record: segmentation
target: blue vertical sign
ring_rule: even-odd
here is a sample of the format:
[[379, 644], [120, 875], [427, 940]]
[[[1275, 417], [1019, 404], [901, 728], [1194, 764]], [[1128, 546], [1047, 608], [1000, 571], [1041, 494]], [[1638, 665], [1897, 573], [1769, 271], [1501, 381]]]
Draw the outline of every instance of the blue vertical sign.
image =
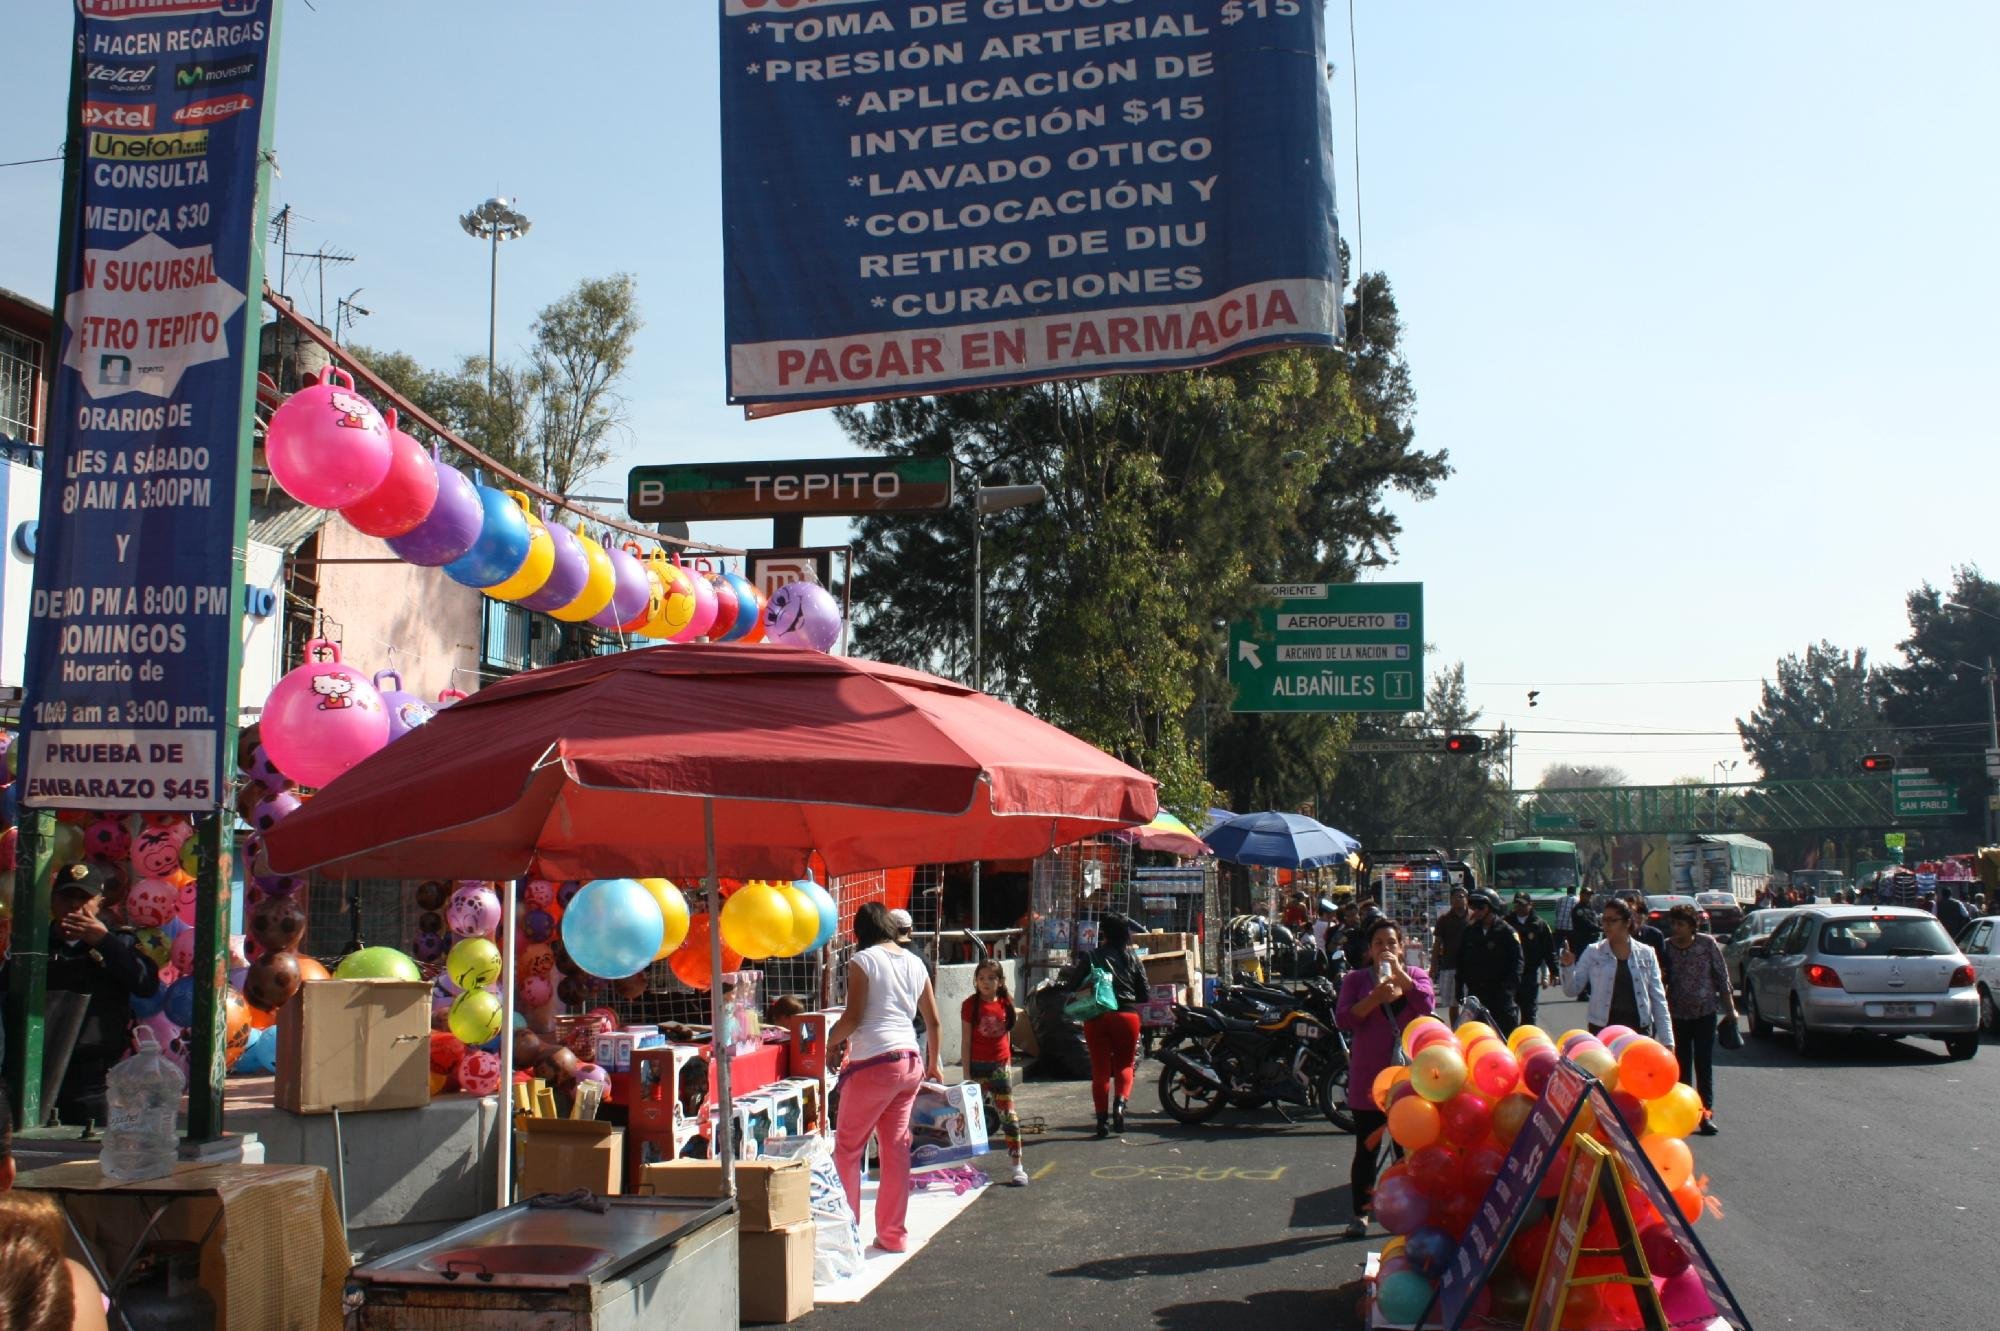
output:
[[835, 403], [1080, 376], [1201, 366], [1276, 346], [1333, 344], [1340, 334], [1340, 283], [1322, 4], [1311, 0], [722, 0], [722, 143], [728, 396], [755, 416]]
[[60, 356], [53, 379], [25, 676], [24, 805], [118, 810], [213, 810], [223, 794], [223, 735], [235, 720], [235, 658], [248, 435], [262, 269], [261, 147], [268, 133], [272, 22], [265, 0], [78, 0], [70, 168], [58, 308]]

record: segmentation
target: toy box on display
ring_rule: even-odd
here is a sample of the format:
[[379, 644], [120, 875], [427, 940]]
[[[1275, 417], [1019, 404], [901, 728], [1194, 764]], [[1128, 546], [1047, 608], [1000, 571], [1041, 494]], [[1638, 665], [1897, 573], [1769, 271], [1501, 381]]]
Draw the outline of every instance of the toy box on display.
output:
[[910, 1118], [912, 1169], [921, 1170], [968, 1161], [986, 1153], [988, 1140], [981, 1088], [975, 1083], [961, 1083], [951, 1086], [925, 1085], [917, 1092]]

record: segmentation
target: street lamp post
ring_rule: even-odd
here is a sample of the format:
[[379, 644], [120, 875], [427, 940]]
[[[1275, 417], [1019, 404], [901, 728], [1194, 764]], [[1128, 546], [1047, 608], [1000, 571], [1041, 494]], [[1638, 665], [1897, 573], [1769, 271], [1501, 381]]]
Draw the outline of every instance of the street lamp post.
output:
[[467, 233], [477, 239], [488, 240], [491, 248], [489, 306], [488, 390], [489, 400], [494, 394], [497, 321], [497, 255], [500, 242], [524, 237], [532, 228], [532, 221], [514, 207], [514, 202], [496, 195], [460, 216], [460, 224]]
[[[1988, 692], [1989, 731], [1986, 761], [1989, 789], [1986, 823], [1988, 842], [2000, 841], [2000, 810], [1995, 810], [1992, 789], [2000, 789], [2000, 700], [1996, 700], [1996, 693], [2000, 693], [2000, 674], [1996, 674], [1994, 658], [1990, 654], [1986, 659], [1983, 673]], [[1945, 607], [2000, 622], [2000, 616], [1955, 602], [1944, 602]]]
[[[1041, 484], [985, 486], [975, 477], [973, 484], [973, 550], [972, 571], [973, 593], [972, 622], [972, 688], [983, 692], [983, 570], [982, 566], [983, 520], [985, 515], [1046, 502], [1047, 490]], [[972, 927], [976, 933], [981, 925], [982, 863], [975, 858], [972, 868]]]

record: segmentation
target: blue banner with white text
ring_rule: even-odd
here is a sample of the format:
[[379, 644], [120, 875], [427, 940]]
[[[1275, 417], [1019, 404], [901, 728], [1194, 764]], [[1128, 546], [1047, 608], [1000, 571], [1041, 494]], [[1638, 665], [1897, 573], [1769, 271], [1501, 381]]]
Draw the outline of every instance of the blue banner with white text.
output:
[[225, 776], [222, 736], [233, 721], [232, 641], [241, 617], [239, 538], [246, 448], [245, 409], [261, 299], [260, 151], [265, 128], [273, 0], [76, 0], [76, 122], [69, 125], [74, 212], [62, 219], [68, 262], [60, 274], [59, 359], [54, 367], [25, 676], [23, 804], [42, 807], [201, 811], [218, 806]]
[[1284, 345], [1332, 345], [1340, 337], [1341, 295], [1322, 5], [1313, 0], [722, 0], [722, 141], [728, 398], [756, 416], [844, 402], [1099, 374], [1193, 367]]

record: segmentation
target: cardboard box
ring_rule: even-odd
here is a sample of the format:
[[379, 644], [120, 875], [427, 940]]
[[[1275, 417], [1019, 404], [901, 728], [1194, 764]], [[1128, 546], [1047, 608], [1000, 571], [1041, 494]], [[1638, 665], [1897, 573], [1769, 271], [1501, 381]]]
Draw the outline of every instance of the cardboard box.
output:
[[816, 1227], [810, 1219], [767, 1232], [739, 1234], [739, 1317], [746, 1324], [787, 1324], [811, 1312], [814, 1307], [814, 1263]]
[[[744, 1233], [764, 1233], [810, 1220], [808, 1161], [801, 1159], [741, 1161], [736, 1165], [740, 1226]], [[712, 1198], [724, 1196], [721, 1165], [709, 1160], [680, 1160], [645, 1166], [638, 1190], [641, 1195]]]
[[1142, 958], [1143, 967], [1150, 985], [1178, 984], [1189, 994], [1199, 994], [1201, 990], [1201, 974], [1197, 955], [1192, 951], [1177, 951], [1150, 954]]
[[344, 1113], [420, 1107], [430, 1102], [430, 1012], [433, 987], [428, 981], [370, 979], [307, 981], [279, 1012], [274, 1104], [295, 1114], [326, 1113], [337, 1107]]
[[988, 1146], [982, 1091], [978, 1083], [961, 1083], [940, 1089], [927, 1085], [918, 1091], [911, 1111], [912, 1168], [918, 1170], [966, 1161], [986, 1153]]
[[1134, 945], [1150, 955], [1175, 951], [1195, 952], [1197, 945], [1197, 936], [1191, 933], [1148, 932], [1134, 935], [1132, 941]]
[[585, 1188], [598, 1195], [619, 1195], [624, 1183], [624, 1135], [622, 1130], [609, 1122], [556, 1119], [520, 1116], [515, 1120], [522, 1133], [519, 1155], [518, 1192], [523, 1199], [542, 1193], [563, 1193]]
[[811, 1078], [822, 1077], [826, 1072], [825, 1042], [827, 1033], [840, 1015], [840, 1009], [805, 1013], [785, 1018], [784, 1024], [792, 1036], [788, 1062], [790, 1075], [794, 1077]]

